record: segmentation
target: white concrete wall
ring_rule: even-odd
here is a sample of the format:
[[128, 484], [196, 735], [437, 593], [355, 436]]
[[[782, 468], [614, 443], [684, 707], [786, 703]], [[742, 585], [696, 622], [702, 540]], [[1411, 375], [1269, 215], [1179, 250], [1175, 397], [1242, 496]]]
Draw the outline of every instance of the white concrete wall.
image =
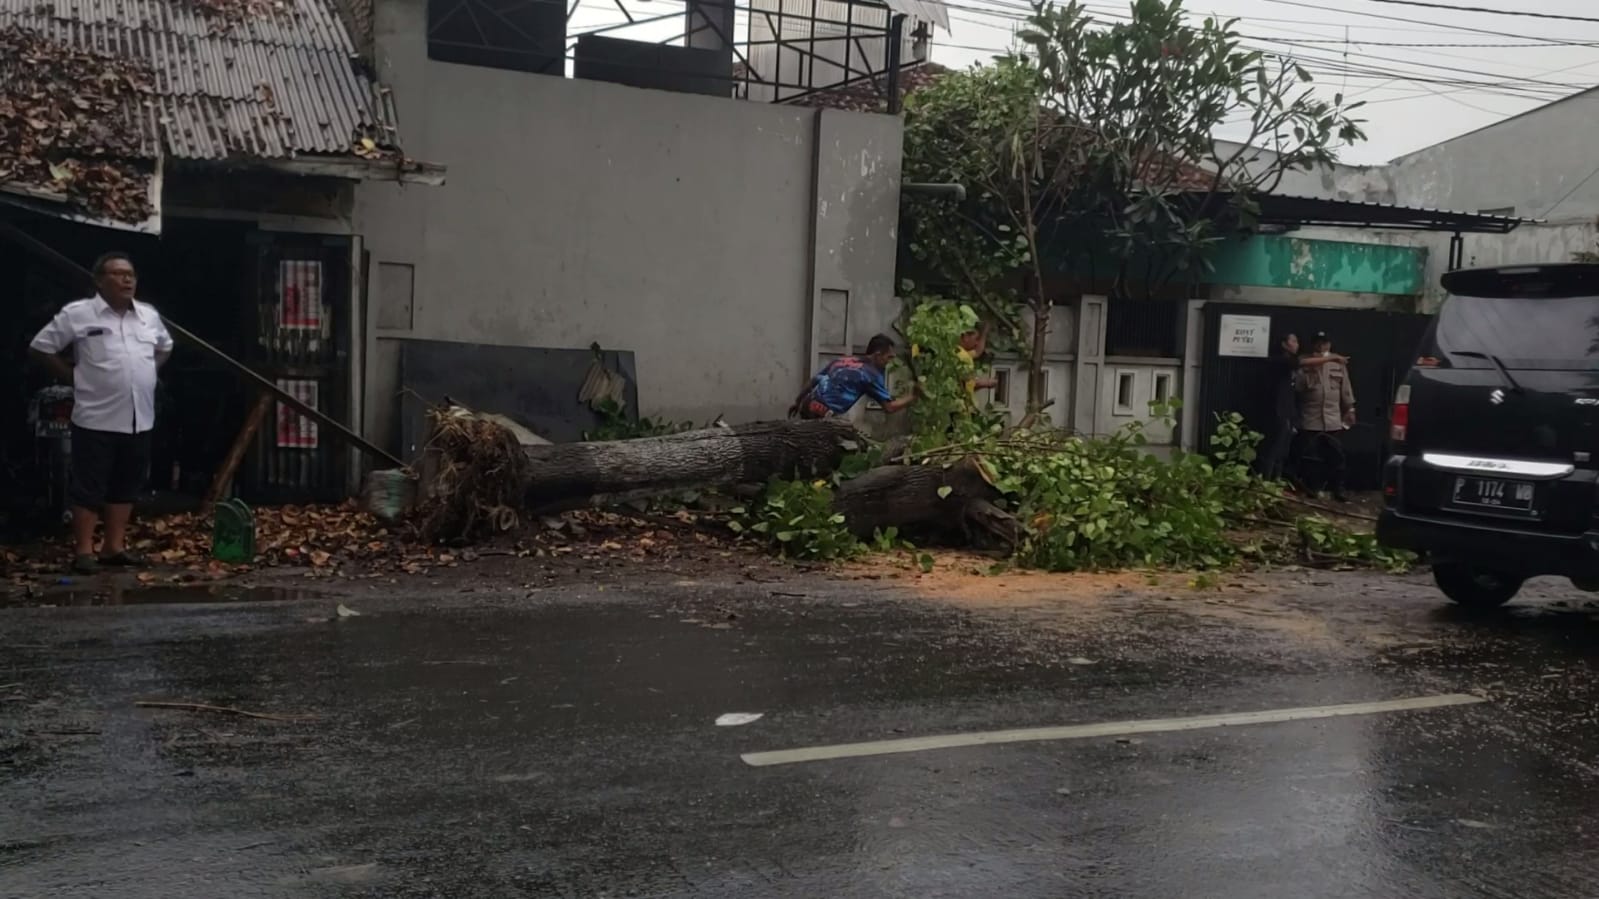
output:
[[[979, 390], [976, 397], [980, 406], [997, 405], [1005, 410], [1012, 425], [1021, 421], [1026, 417], [1028, 371], [1026, 361], [1015, 355], [1006, 354], [994, 357], [990, 371], [995, 377], [1004, 379], [1003, 385], [995, 388]], [[1045, 401], [1053, 400], [1054, 404], [1043, 412], [1043, 421], [1058, 426], [1065, 424], [1072, 394], [1072, 378], [1074, 369], [1069, 356], [1064, 359], [1046, 357], [1045, 368], [1046, 376]]]
[[[1384, 166], [1360, 166], [1336, 164], [1305, 171], [1286, 172], [1274, 191], [1279, 194], [1363, 202], [1394, 202], [1396, 190], [1391, 173]], [[1223, 160], [1231, 160], [1236, 153], [1238, 162], [1247, 172], [1261, 172], [1274, 163], [1278, 155], [1270, 150], [1257, 147], [1247, 147], [1236, 141], [1218, 140], [1215, 153]]]
[[[1476, 212], [1505, 210], [1518, 217], [1546, 220], [1544, 224], [1524, 225], [1508, 235], [1465, 235], [1464, 263], [1466, 267], [1569, 261], [1576, 251], [1595, 249], [1599, 211], [1599, 153], [1599, 91], [1589, 91], [1396, 159], [1390, 165], [1398, 203]], [[1437, 280], [1447, 268], [1448, 234], [1417, 235], [1430, 248], [1426, 308], [1431, 309], [1443, 298]]]
[[[356, 218], [374, 265], [412, 265], [413, 295], [409, 329], [380, 329], [373, 339], [367, 426], [381, 438], [394, 432], [397, 344], [407, 338], [566, 348], [602, 347], [636, 353], [641, 412], [681, 419], [748, 420], [781, 415], [808, 376], [813, 352], [813, 304], [822, 290], [841, 290], [863, 304], [893, 295], [901, 126], [894, 117], [784, 107], [428, 61], [423, 0], [384, 0], [377, 9], [376, 46], [381, 79], [395, 88], [404, 143], [410, 156], [448, 166], [447, 185], [435, 188], [374, 184], [358, 190]], [[374, 322], [388, 302], [373, 280]]]
[[1152, 360], [1137, 358], [1108, 357], [1101, 381], [1095, 419], [1095, 434], [1102, 436], [1114, 434], [1136, 423], [1141, 424], [1149, 444], [1161, 446], [1174, 443], [1175, 429], [1173, 424], [1151, 417], [1151, 404], [1162, 398], [1166, 401], [1181, 400], [1182, 360]]
[[1406, 205], [1425, 205], [1469, 211], [1513, 208], [1516, 216], [1564, 221], [1599, 217], [1599, 177], [1592, 177], [1599, 166], [1599, 90], [1591, 90], [1393, 160], [1388, 167], [1394, 178], [1397, 202]]
[[[1317, 195], [1346, 199], [1374, 199], [1400, 205], [1470, 212], [1501, 212], [1546, 223], [1524, 225], [1507, 235], [1465, 235], [1463, 264], [1467, 267], [1569, 261], [1576, 251], [1595, 249], [1599, 214], [1599, 114], [1599, 90], [1591, 90], [1407, 155], [1377, 169], [1343, 167], [1335, 174], [1319, 173], [1285, 182], [1286, 193], [1323, 184]], [[1448, 268], [1450, 234], [1366, 231], [1346, 229], [1306, 229], [1304, 235], [1367, 242], [1402, 242], [1429, 248], [1422, 312], [1434, 310], [1444, 296], [1437, 281]], [[1363, 183], [1377, 189], [1365, 196], [1355, 187]]]

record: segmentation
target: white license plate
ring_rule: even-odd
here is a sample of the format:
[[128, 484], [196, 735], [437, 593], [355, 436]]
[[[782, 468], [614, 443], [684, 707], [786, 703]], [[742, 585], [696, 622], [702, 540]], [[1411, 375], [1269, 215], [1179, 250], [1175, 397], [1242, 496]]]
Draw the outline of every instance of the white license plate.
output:
[[1486, 478], [1456, 477], [1451, 502], [1459, 506], [1512, 513], [1527, 514], [1534, 512], [1536, 495], [1535, 484], [1529, 483]]

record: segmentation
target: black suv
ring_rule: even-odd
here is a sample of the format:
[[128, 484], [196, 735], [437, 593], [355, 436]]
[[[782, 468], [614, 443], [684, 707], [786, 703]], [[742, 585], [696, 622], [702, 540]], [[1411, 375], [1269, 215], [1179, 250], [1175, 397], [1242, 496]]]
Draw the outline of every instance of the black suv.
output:
[[1599, 264], [1556, 264], [1457, 271], [1442, 277], [1448, 297], [1426, 332], [1415, 362], [1394, 400], [1391, 423], [1392, 454], [1384, 468], [1386, 504], [1377, 535], [1386, 546], [1415, 550], [1429, 555], [1438, 587], [1457, 604], [1485, 608], [1501, 605], [1514, 597], [1528, 577], [1563, 575], [1585, 590], [1599, 590], [1599, 316]]

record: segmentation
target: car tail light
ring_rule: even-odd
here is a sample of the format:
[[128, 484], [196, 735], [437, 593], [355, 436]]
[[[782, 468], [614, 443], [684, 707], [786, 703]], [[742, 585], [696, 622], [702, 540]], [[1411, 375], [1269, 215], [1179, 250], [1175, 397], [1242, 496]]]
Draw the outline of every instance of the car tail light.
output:
[[1407, 384], [1398, 387], [1391, 410], [1390, 427], [1390, 439], [1396, 442], [1403, 442], [1407, 439], [1411, 387]]

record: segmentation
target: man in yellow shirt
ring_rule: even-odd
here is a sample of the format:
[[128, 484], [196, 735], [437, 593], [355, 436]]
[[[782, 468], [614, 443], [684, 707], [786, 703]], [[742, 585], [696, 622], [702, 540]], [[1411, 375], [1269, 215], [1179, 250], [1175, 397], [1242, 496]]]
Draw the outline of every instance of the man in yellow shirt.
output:
[[992, 389], [998, 385], [997, 378], [990, 376], [978, 377], [978, 362], [986, 353], [986, 340], [989, 324], [986, 320], [976, 329], [963, 333], [959, 339], [960, 343], [956, 355], [968, 372], [964, 383], [969, 400], [975, 405], [974, 392], [979, 389]]

